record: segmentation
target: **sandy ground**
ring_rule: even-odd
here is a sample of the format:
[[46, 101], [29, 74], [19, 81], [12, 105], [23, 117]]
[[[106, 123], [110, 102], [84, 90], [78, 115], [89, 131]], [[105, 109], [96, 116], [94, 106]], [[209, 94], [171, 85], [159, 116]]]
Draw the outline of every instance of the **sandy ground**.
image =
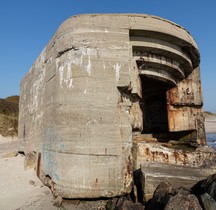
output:
[[0, 173], [1, 177], [0, 186], [0, 210], [53, 210], [59, 209], [52, 204], [54, 200], [52, 194], [48, 187], [44, 186], [35, 174], [34, 170], [24, 171], [24, 156], [20, 154], [17, 155], [18, 149], [18, 144], [17, 139], [10, 139], [0, 136]]
[[206, 133], [215, 133], [216, 135], [216, 117], [214, 116], [212, 116], [205, 119], [205, 125]]
[[[0, 136], [0, 172], [1, 176], [0, 187], [0, 210], [55, 210], [60, 208], [53, 206], [54, 199], [51, 192], [49, 188], [43, 185], [36, 175], [34, 170], [24, 170], [24, 156], [18, 153], [18, 143], [17, 139], [11, 139]], [[205, 120], [206, 133], [216, 133], [216, 117], [212, 117]], [[84, 205], [80, 206], [73, 205], [73, 208], [70, 204], [68, 208], [63, 208], [72, 210], [77, 209], [85, 209]]]

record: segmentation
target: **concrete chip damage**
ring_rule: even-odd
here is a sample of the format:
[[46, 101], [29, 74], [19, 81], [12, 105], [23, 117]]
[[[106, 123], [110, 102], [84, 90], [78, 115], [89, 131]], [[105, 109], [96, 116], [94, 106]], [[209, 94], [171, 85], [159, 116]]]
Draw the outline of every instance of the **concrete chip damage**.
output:
[[[192, 185], [209, 175], [215, 173], [215, 151], [208, 148], [206, 144], [204, 124], [202, 90], [200, 78], [200, 55], [197, 45], [189, 33], [183, 28], [171, 22], [158, 17], [147, 15], [125, 14], [96, 14], [94, 15], [80, 15], [71, 17], [62, 24], [49, 42], [21, 82], [19, 129], [20, 150], [26, 155], [26, 165], [33, 162], [30, 157], [34, 156], [36, 172], [43, 183], [50, 186], [54, 195], [66, 198], [92, 198], [122, 196], [130, 192], [138, 182], [140, 186], [135, 186], [143, 195], [143, 200], [151, 197], [158, 183], [168, 178], [173, 185]], [[134, 174], [139, 174], [136, 181], [133, 180]]]

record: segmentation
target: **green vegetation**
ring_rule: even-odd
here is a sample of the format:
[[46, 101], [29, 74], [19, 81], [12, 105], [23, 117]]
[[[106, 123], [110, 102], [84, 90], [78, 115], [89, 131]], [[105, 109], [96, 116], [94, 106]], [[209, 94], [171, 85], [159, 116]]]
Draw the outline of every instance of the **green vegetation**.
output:
[[204, 115], [209, 116], [216, 116], [216, 114], [208, 111], [206, 111], [205, 110]]
[[11, 96], [4, 99], [0, 99], [0, 133], [1, 135], [6, 137], [9, 136], [17, 136], [18, 132], [18, 124], [19, 106], [19, 96]]
[[210, 119], [208, 120], [212, 119], [215, 119], [216, 118], [216, 114], [208, 111], [205, 111], [204, 114], [205, 119]]

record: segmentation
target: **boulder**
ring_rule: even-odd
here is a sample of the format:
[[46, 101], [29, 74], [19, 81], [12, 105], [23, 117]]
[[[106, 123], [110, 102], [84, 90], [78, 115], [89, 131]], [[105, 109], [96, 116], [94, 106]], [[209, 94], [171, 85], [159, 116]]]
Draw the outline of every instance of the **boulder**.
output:
[[198, 198], [193, 194], [192, 195], [189, 191], [183, 190], [179, 190], [177, 194], [174, 196], [170, 198], [170, 199], [164, 208], [164, 210], [172, 210], [176, 209], [181, 210], [202, 210], [202, 207], [200, 206]]
[[153, 198], [149, 200], [146, 204], [146, 210], [160, 210], [164, 208], [166, 204], [172, 196], [174, 196], [176, 192], [175, 191], [175, 190], [169, 182], [165, 181], [160, 183], [154, 192], [153, 197]]
[[117, 202], [118, 202], [118, 198], [114, 198], [109, 200], [108, 201], [106, 204], [106, 210], [114, 210]]
[[210, 176], [205, 180], [203, 182], [201, 185], [202, 190], [207, 193], [215, 200], [216, 200], [216, 174], [214, 174]]
[[127, 200], [123, 200], [122, 202], [115, 207], [115, 210], [144, 210], [144, 206], [140, 203], [134, 203], [131, 201]]
[[211, 175], [206, 179], [199, 182], [194, 186], [193, 187], [192, 189], [196, 195], [199, 199], [201, 204], [205, 210], [216, 209], [216, 174], [212, 174], [214, 175]]
[[175, 188], [168, 182], [161, 182], [161, 184], [157, 187], [155, 191], [154, 190], [153, 198], [146, 203], [146, 210], [172, 210], [176, 209], [181, 210], [202, 210], [202, 208], [200, 204], [198, 199], [191, 191], [184, 188]]
[[201, 195], [200, 198], [202, 205], [204, 210], [215, 210], [216, 208], [216, 201], [207, 193], [205, 193]]

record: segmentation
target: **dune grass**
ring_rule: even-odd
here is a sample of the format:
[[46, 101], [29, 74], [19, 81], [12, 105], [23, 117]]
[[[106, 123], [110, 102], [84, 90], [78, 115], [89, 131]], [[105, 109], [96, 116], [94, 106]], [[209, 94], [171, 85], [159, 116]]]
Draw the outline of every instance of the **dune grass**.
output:
[[9, 136], [17, 136], [18, 132], [18, 124], [19, 106], [19, 96], [11, 96], [4, 99], [0, 99], [0, 133], [1, 135], [6, 137]]

